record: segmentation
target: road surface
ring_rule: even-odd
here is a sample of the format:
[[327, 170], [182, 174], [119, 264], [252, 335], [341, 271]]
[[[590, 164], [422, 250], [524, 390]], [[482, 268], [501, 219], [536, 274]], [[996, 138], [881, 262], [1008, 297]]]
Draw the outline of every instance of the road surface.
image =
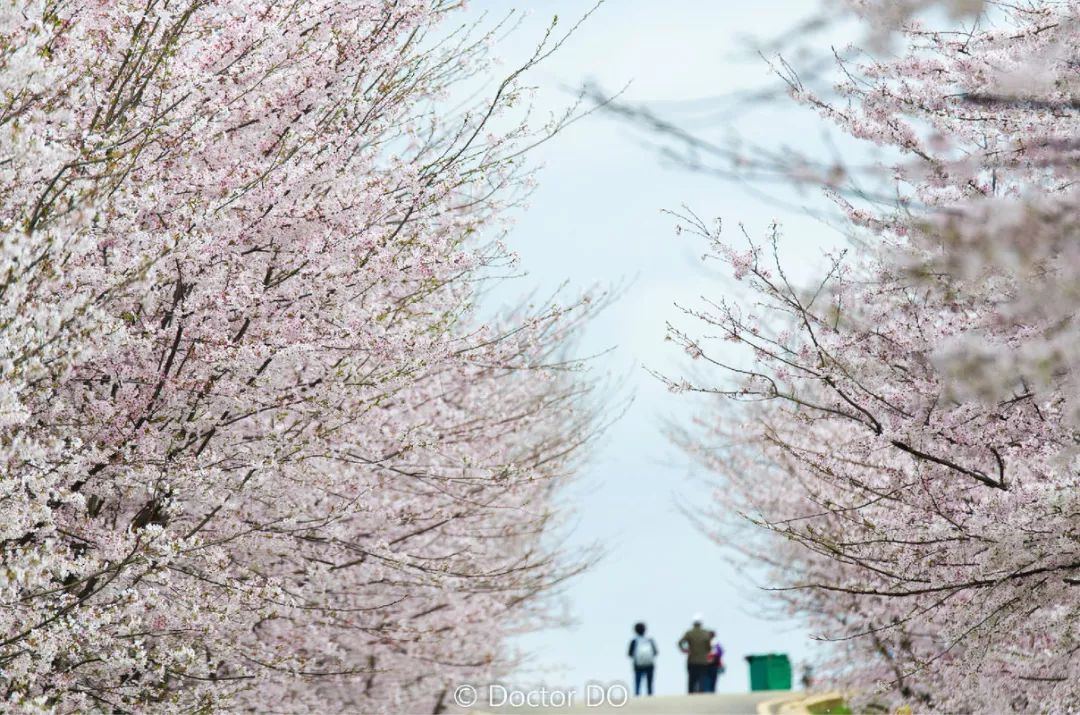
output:
[[575, 702], [565, 707], [506, 706], [468, 709], [461, 711], [473, 715], [489, 714], [506, 715], [518, 714], [525, 715], [755, 715], [759, 713], [776, 713], [782, 701], [800, 699], [802, 694], [783, 691], [764, 691], [744, 694], [703, 694], [630, 698], [624, 703], [609, 703], [597, 705]]

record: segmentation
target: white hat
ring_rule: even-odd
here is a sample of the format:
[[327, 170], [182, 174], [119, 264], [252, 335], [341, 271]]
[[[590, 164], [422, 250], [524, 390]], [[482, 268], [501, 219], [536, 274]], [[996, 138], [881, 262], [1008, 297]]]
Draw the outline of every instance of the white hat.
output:
[[699, 624], [703, 623], [704, 619], [702, 614], [699, 612], [694, 614], [692, 622]]

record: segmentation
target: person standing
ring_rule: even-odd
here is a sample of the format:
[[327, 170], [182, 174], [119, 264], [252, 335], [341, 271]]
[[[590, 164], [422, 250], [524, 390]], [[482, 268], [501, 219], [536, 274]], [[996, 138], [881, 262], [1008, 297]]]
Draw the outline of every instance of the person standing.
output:
[[688, 687], [688, 693], [695, 693], [704, 692], [706, 683], [711, 645], [710, 631], [703, 628], [703, 616], [695, 613], [691, 629], [685, 632], [679, 642], [679, 650], [687, 655]]
[[723, 649], [716, 637], [715, 631], [710, 631], [711, 643], [705, 680], [704, 691], [715, 693], [719, 675], [724, 672], [723, 655]]
[[643, 679], [646, 683], [648, 696], [653, 695], [653, 691], [655, 660], [658, 652], [654, 640], [646, 635], [646, 626], [642, 621], [634, 625], [636, 635], [630, 642], [628, 654], [632, 661], [634, 669], [634, 684], [635, 696], [639, 696], [641, 692], [641, 685]]

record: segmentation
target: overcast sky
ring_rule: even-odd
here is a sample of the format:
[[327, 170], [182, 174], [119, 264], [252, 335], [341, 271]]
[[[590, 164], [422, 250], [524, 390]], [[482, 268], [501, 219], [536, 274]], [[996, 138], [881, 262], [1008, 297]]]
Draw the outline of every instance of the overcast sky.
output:
[[[683, 396], [669, 394], [644, 368], [676, 373], [684, 362], [664, 339], [664, 320], [678, 317], [673, 302], [692, 303], [701, 295], [721, 298], [732, 286], [701, 265], [702, 245], [673, 233], [674, 220], [660, 211], [686, 204], [705, 218], [719, 217], [733, 230], [740, 221], [760, 236], [774, 217], [785, 225], [784, 256], [796, 275], [819, 263], [824, 249], [842, 240], [834, 231], [794, 209], [777, 207], [722, 181], [665, 166], [641, 134], [608, 117], [592, 115], [538, 150], [533, 159], [545, 165], [529, 207], [520, 213], [508, 240], [528, 274], [514, 289], [549, 288], [565, 281], [578, 288], [629, 283], [621, 298], [589, 327], [584, 351], [614, 350], [599, 360], [596, 368], [625, 378], [635, 403], [597, 446], [571, 496], [579, 509], [572, 540], [576, 543], [599, 542], [607, 552], [603, 562], [567, 587], [567, 597], [576, 627], [531, 635], [521, 642], [533, 655], [532, 669], [519, 679], [541, 678], [551, 686], [580, 688], [588, 681], [628, 680], [631, 668], [625, 654], [634, 621], [646, 620], [660, 650], [657, 677], [659, 694], [685, 690], [685, 667], [674, 645], [695, 612], [702, 612], [727, 649], [728, 670], [718, 689], [741, 692], [749, 688], [744, 655], [785, 651], [797, 662], [814, 646], [805, 632], [791, 624], [768, 619], [760, 611], [765, 595], [727, 565], [718, 546], [688, 524], [677, 504], [703, 503], [710, 496], [697, 480], [704, 476], [660, 434], [664, 417], [689, 417], [695, 406]], [[610, 89], [631, 83], [624, 100], [650, 102], [658, 112], [685, 113], [688, 100], [719, 96], [744, 88], [776, 86], [764, 62], [745, 53], [744, 36], [772, 37], [794, 25], [810, 4], [804, 0], [764, 0], [755, 4], [682, 0], [608, 0], [554, 56], [529, 77], [540, 88], [539, 108], [555, 108], [572, 99], [562, 88], [593, 80]], [[808, 111], [786, 106], [747, 114], [733, 128], [757, 143], [775, 145], [813, 141], [822, 124]], [[540, 37], [554, 13], [563, 27], [574, 22], [591, 4], [569, 0], [515, 3], [531, 12], [512, 40], [496, 49], [510, 62]], [[514, 3], [491, 0], [471, 2], [468, 13], [501, 15]], [[721, 137], [729, 128], [699, 121], [700, 130]]]

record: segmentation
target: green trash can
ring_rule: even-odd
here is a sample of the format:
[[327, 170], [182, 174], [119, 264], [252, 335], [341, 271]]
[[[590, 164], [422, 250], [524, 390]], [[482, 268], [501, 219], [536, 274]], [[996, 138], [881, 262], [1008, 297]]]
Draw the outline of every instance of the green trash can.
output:
[[748, 662], [750, 674], [750, 691], [777, 690], [790, 690], [792, 686], [792, 674], [790, 660], [786, 654], [766, 654], [764, 655], [750, 655], [745, 657]]

